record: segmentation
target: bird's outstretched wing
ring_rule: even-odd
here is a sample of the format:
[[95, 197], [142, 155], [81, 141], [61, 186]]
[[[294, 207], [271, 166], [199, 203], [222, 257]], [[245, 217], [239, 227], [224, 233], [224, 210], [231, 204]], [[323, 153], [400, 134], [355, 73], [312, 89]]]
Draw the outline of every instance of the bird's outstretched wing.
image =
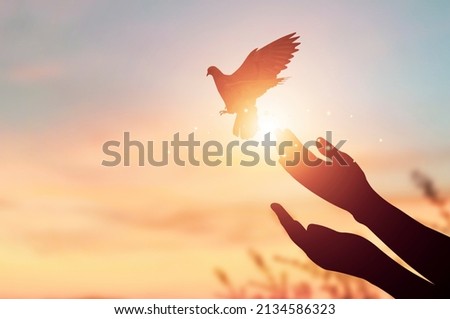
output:
[[237, 82], [246, 81], [265, 81], [269, 84], [272, 83], [267, 89], [279, 83], [282, 79], [277, 80], [277, 76], [282, 70], [286, 69], [288, 64], [296, 51], [298, 51], [297, 46], [301, 43], [295, 42], [299, 37], [292, 33], [274, 41], [260, 49], [254, 49], [247, 57], [237, 71], [232, 74], [233, 80]]

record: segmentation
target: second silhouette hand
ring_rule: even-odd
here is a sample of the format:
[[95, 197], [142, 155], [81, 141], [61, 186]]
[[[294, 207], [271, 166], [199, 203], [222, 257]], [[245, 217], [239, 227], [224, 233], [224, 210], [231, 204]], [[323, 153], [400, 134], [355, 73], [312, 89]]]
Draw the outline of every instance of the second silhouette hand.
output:
[[[326, 163], [307, 150], [291, 131], [287, 130], [276, 135], [279, 141], [292, 141], [293, 146], [279, 159], [285, 170], [300, 183], [317, 195], [331, 203], [350, 212], [357, 221], [366, 225], [387, 245], [412, 267], [429, 280], [425, 280], [407, 270], [390, 258], [369, 241], [357, 235], [338, 232], [320, 225], [311, 225], [306, 229], [298, 222], [293, 219], [281, 205], [275, 203], [271, 206], [290, 237], [315, 263], [326, 269], [345, 273], [366, 279], [397, 298], [429, 298], [450, 296], [450, 283], [448, 271], [450, 267], [450, 238], [421, 224], [387, 202], [372, 189], [359, 165], [348, 155], [338, 150], [322, 138], [317, 140], [318, 151], [330, 161]], [[312, 167], [300, 162], [289, 166], [295, 152], [301, 153], [301, 159], [307, 157], [320, 164]]]

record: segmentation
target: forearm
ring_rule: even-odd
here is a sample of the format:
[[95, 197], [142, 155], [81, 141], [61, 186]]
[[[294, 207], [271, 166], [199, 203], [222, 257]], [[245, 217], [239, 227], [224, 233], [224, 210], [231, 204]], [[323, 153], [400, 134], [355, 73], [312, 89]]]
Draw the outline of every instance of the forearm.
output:
[[436, 293], [434, 287], [432, 284], [407, 270], [383, 253], [383, 257], [376, 259], [381, 259], [377, 263], [377, 270], [368, 272], [362, 277], [385, 291], [395, 298], [409, 298], [413, 299], [420, 298], [436, 298]]
[[380, 197], [378, 194], [374, 193], [364, 205], [351, 212], [357, 221], [363, 223], [368, 227], [387, 245], [411, 266], [424, 276], [434, 283], [449, 283], [450, 255], [450, 238], [432, 229], [425, 226], [412, 218]]

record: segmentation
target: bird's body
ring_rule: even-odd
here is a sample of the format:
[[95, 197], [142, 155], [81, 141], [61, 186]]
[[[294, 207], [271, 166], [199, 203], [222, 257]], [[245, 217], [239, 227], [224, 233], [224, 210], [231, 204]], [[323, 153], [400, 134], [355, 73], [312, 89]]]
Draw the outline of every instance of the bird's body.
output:
[[258, 128], [257, 119], [256, 100], [261, 96], [269, 89], [283, 82], [286, 79], [277, 77], [290, 61], [294, 52], [299, 51], [296, 48], [300, 43], [295, 42], [299, 37], [292, 33], [273, 42], [260, 49], [254, 49], [247, 57], [239, 69], [231, 75], [225, 75], [215, 66], [209, 67], [207, 75], [212, 75], [218, 91], [222, 98], [225, 104], [225, 110], [220, 113], [226, 113], [237, 114], [233, 129], [233, 133], [237, 136], [246, 139], [251, 138], [256, 132]]

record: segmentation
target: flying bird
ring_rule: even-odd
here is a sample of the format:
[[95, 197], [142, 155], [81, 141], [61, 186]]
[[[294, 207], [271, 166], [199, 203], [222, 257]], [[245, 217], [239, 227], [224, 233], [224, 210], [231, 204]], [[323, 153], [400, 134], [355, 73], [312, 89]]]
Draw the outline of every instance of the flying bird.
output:
[[256, 104], [256, 99], [262, 96], [266, 91], [275, 86], [284, 82], [286, 78], [277, 76], [282, 70], [286, 69], [295, 52], [299, 50], [296, 48], [300, 43], [295, 41], [299, 38], [295, 33], [291, 33], [274, 41], [260, 49], [257, 48], [251, 51], [240, 67], [232, 75], [225, 75], [215, 66], [208, 67], [207, 76], [212, 75], [217, 89], [225, 104], [225, 109], [219, 112], [222, 114], [232, 114], [236, 113], [236, 117], [233, 128], [233, 134], [247, 140], [255, 134], [258, 129], [258, 124]]

